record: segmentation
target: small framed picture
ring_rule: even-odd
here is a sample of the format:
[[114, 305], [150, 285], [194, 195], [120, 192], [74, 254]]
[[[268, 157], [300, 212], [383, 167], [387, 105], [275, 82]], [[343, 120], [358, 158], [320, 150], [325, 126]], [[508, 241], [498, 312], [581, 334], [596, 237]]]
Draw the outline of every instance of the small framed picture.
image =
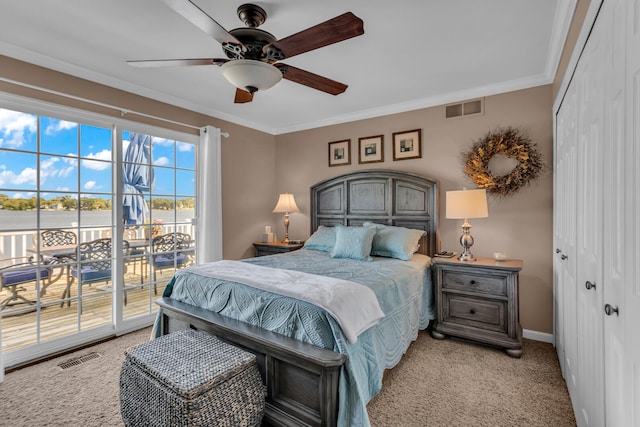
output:
[[367, 163], [384, 162], [384, 147], [383, 143], [384, 137], [383, 135], [379, 135], [362, 138], [359, 138], [359, 164]]
[[347, 165], [351, 164], [350, 147], [350, 140], [343, 140], [341, 141], [336, 141], [328, 143], [329, 151], [329, 165], [330, 167], [334, 166]]
[[422, 156], [421, 149], [421, 129], [417, 129], [415, 130], [393, 133], [393, 160], [402, 160], [415, 158], [419, 158]]

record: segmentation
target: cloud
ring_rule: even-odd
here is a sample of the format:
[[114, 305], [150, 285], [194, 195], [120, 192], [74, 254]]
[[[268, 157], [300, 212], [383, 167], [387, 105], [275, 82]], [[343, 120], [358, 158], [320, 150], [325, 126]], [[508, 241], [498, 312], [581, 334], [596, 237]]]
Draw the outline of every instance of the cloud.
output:
[[37, 132], [37, 116], [5, 109], [0, 109], [0, 147], [19, 148], [27, 141], [30, 135]]
[[36, 169], [30, 168], [26, 168], [17, 174], [13, 171], [9, 170], [2, 170], [0, 173], [0, 187], [9, 187], [12, 185], [25, 185], [23, 184], [31, 185], [35, 187], [36, 183], [37, 173]]
[[[40, 165], [41, 185], [45, 182], [47, 178], [65, 178], [76, 172], [77, 166], [77, 160], [68, 158], [54, 157], [47, 158], [43, 158]], [[61, 162], [62, 160], [62, 164], [58, 164]]]
[[173, 145], [175, 141], [173, 140], [157, 137], [152, 137], [152, 143], [155, 144], [163, 146], [169, 146]]
[[163, 166], [169, 164], [169, 160], [167, 157], [163, 156], [156, 159], [153, 162], [153, 164], [159, 166]]
[[112, 160], [111, 150], [105, 149], [97, 153], [92, 153], [87, 156], [88, 159], [105, 160], [103, 161], [97, 161], [82, 159], [82, 166], [88, 169], [96, 170], [100, 171], [109, 169], [111, 166], [111, 158]]
[[178, 151], [185, 152], [189, 152], [193, 151], [194, 145], [192, 144], [178, 141], [176, 142]]
[[10, 198], [17, 199], [30, 199], [30, 198], [35, 196], [37, 194], [33, 192], [22, 193], [18, 192], [17, 193], [13, 193], [15, 194]]
[[45, 134], [48, 135], [53, 135], [61, 131], [66, 130], [77, 128], [77, 123], [61, 120], [52, 120], [50, 124], [46, 127]]
[[96, 181], [91, 180], [91, 181], [86, 182], [84, 185], [84, 189], [89, 190], [93, 190], [99, 188], [96, 184], [97, 184]]

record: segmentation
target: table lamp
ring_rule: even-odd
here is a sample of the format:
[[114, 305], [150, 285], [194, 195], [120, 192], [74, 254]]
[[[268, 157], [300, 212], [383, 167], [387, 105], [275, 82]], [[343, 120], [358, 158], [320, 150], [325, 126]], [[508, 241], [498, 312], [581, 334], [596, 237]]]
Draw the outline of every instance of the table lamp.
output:
[[460, 261], [475, 261], [475, 258], [469, 249], [473, 245], [474, 240], [470, 233], [471, 226], [468, 222], [468, 218], [481, 218], [488, 217], [488, 211], [486, 193], [486, 189], [477, 189], [473, 190], [446, 191], [446, 218], [451, 219], [464, 219], [464, 223], [461, 225], [463, 232], [460, 241], [463, 251], [459, 258]]
[[296, 212], [300, 212], [300, 211], [295, 202], [294, 196], [288, 193], [284, 193], [279, 195], [279, 199], [275, 207], [272, 212], [275, 213], [285, 213], [284, 218], [285, 237], [282, 243], [289, 243], [288, 233], [289, 221], [289, 213]]

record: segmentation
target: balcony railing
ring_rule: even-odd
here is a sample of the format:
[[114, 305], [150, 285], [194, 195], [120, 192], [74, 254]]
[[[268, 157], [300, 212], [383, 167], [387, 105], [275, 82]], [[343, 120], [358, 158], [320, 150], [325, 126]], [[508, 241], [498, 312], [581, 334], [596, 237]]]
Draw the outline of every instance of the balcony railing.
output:
[[[32, 255], [34, 252], [34, 230], [25, 231], [17, 230], [15, 231], [0, 232], [0, 258], [11, 258]], [[91, 241], [100, 238], [106, 229], [103, 227], [97, 227], [93, 228], [82, 228], [78, 237], [78, 243]], [[177, 232], [188, 234], [194, 237], [195, 226], [192, 224], [179, 224], [175, 225], [169, 224], [162, 224], [163, 234]], [[145, 238], [142, 226], [137, 229], [137, 238], [141, 239]], [[76, 228], [72, 228], [68, 231], [78, 232]]]

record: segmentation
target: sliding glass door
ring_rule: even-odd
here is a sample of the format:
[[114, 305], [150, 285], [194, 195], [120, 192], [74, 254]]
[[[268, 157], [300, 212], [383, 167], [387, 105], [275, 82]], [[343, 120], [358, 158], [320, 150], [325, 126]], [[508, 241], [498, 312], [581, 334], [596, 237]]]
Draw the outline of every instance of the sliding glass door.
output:
[[126, 298], [123, 313], [124, 320], [156, 311], [154, 300], [162, 294], [167, 283], [177, 269], [183, 268], [195, 262], [196, 229], [195, 224], [196, 188], [196, 146], [191, 143], [128, 131], [122, 133], [123, 147], [123, 205], [124, 239], [129, 241], [129, 252], [125, 262]]
[[162, 129], [145, 127], [137, 129], [103, 118], [66, 110], [60, 112], [34, 108], [29, 113], [19, 109], [0, 109], [0, 329], [4, 365], [10, 366], [105, 336], [150, 324], [156, 310], [154, 302], [175, 271], [194, 262], [197, 233], [195, 224], [197, 139], [191, 136], [174, 135]]

